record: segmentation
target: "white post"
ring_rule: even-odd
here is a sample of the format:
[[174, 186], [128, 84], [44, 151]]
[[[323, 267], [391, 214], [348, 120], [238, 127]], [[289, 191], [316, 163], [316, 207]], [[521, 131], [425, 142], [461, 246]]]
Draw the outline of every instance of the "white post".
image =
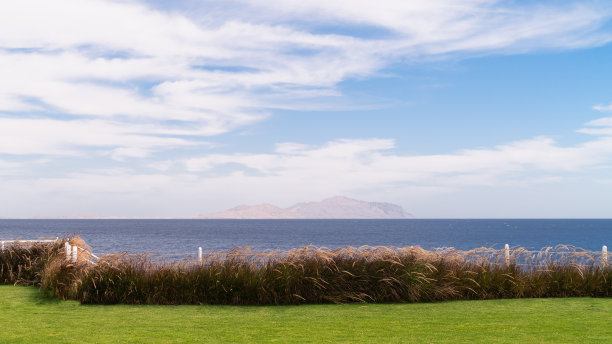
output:
[[1, 243], [1, 251], [4, 251], [5, 249], [5, 243], [3, 240]]
[[198, 250], [198, 262], [201, 263], [202, 263], [202, 247], [199, 247]]
[[71, 252], [72, 248], [71, 250], [71, 245], [67, 242], [65, 242], [65, 246], [66, 260], [70, 260]]
[[76, 263], [77, 261], [78, 248], [75, 244], [73, 247], [72, 245], [72, 263]]
[[506, 243], [504, 248], [505, 254], [505, 264], [509, 266], [510, 260], [509, 245], [507, 244]]
[[605, 244], [602, 248], [602, 258], [604, 265], [607, 265], [608, 261], [608, 256], [607, 247]]

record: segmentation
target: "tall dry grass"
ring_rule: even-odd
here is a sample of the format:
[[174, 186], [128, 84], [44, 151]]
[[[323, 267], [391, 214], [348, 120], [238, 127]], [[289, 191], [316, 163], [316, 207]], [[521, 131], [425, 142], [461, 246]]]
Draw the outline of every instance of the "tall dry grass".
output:
[[256, 252], [245, 249], [209, 254], [199, 263], [193, 261], [173, 262], [156, 262], [145, 256], [119, 255], [105, 258], [82, 275], [76, 297], [84, 303], [175, 304], [278, 304], [370, 302], [427, 302], [466, 299], [483, 299], [529, 297], [570, 297], [581, 296], [604, 297], [612, 296], [612, 268], [604, 265], [597, 254], [566, 247], [558, 247], [547, 252], [534, 253], [521, 248], [513, 250], [508, 262], [501, 251], [486, 248], [469, 251], [445, 250], [428, 251], [413, 247], [400, 248], [378, 247], [345, 248], [330, 250], [322, 248], [306, 247], [292, 251]]
[[[8, 284], [32, 286], [39, 286], [48, 295], [66, 299], [74, 299], [81, 276], [90, 266], [91, 249], [80, 236], [73, 235], [64, 237], [52, 243], [7, 243], [4, 250], [0, 251], [0, 284]], [[79, 247], [79, 254], [76, 264], [66, 258], [65, 243]]]
[[5, 243], [5, 249], [0, 251], [0, 284], [39, 285], [42, 278], [42, 272], [49, 261], [51, 261], [57, 255], [66, 239], [62, 239], [52, 243]]
[[[92, 263], [89, 247], [79, 237], [73, 236], [51, 244], [15, 245], [0, 253], [0, 283], [39, 285], [48, 294], [63, 299], [73, 299], [92, 304], [221, 304], [242, 305], [371, 302], [428, 302], [452, 300], [540, 297], [612, 297], [612, 266], [603, 263], [600, 253], [562, 246], [536, 252], [520, 248], [511, 249], [511, 256], [506, 259], [503, 251], [486, 248], [464, 251], [445, 249], [429, 251], [416, 247], [353, 247], [334, 249], [307, 247], [286, 251], [259, 252], [244, 248], [226, 252], [212, 252], [205, 255], [202, 260], [160, 261], [151, 256], [120, 254], [103, 256], [97, 263]], [[63, 245], [67, 241], [80, 247], [78, 262], [74, 263], [67, 259]]]

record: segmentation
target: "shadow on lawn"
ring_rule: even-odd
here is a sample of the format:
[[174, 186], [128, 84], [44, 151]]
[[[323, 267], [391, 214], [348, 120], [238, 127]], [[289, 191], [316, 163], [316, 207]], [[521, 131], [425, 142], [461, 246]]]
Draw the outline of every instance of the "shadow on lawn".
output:
[[27, 297], [29, 301], [37, 305], [52, 305], [61, 303], [63, 301], [51, 295], [46, 295], [40, 288], [28, 287], [29, 292]]

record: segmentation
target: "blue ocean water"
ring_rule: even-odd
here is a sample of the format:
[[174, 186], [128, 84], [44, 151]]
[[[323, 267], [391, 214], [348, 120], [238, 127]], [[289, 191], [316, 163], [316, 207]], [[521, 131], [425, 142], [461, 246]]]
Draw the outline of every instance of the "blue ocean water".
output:
[[347, 246], [376, 245], [395, 246], [420, 246], [427, 249], [442, 247], [453, 247], [464, 250], [479, 247], [502, 247], [506, 244], [537, 249], [560, 244], [573, 245], [589, 250], [601, 250], [602, 245], [612, 245], [612, 219], [507, 219], [460, 219], [352, 220], [199, 220], [0, 220], [0, 240], [46, 238], [79, 232], [80, 236], [91, 246], [94, 253], [99, 254], [124, 252], [169, 254], [197, 252], [199, 245], [204, 251], [227, 250], [237, 247], [250, 246], [256, 249], [287, 249], [311, 245], [333, 248]]

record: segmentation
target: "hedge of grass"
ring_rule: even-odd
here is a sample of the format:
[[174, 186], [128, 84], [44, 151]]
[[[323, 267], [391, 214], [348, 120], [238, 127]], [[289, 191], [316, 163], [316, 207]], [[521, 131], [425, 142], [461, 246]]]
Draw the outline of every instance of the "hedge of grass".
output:
[[10, 248], [0, 254], [0, 264], [9, 268], [3, 283], [39, 284], [44, 291], [61, 299], [71, 299], [90, 304], [201, 304], [250, 305], [278, 305], [311, 303], [344, 303], [361, 302], [376, 303], [547, 297], [612, 297], [612, 268], [604, 263], [597, 254], [570, 248], [555, 248], [564, 254], [534, 253], [520, 248], [512, 250], [512, 255], [506, 259], [502, 251], [483, 249], [468, 251], [443, 250], [429, 251], [414, 247], [399, 248], [381, 247], [344, 248], [332, 250], [310, 247], [287, 251], [255, 252], [245, 249], [237, 249], [230, 252], [214, 252], [205, 256], [202, 261], [160, 262], [147, 257], [123, 254], [103, 256], [96, 264], [90, 263], [86, 254], [76, 263], [67, 262], [62, 244], [67, 240], [86, 245], [79, 237], [62, 240], [45, 248], [40, 245]]

